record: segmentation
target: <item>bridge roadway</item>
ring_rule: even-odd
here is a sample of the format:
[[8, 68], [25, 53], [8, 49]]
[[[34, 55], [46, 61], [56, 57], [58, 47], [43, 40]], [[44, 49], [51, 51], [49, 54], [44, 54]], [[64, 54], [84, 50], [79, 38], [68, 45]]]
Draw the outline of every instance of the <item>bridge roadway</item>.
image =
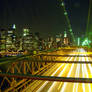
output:
[[[55, 82], [50, 81], [46, 81], [36, 80], [34, 82], [27, 86], [28, 87], [24, 89], [23, 92], [92, 92], [92, 84], [90, 83], [77, 83], [63, 82], [59, 82], [53, 81]], [[62, 63], [64, 64], [60, 63], [57, 63], [53, 66], [47, 71], [43, 74], [41, 75], [46, 76], [51, 76], [66, 77], [72, 77], [87, 78], [92, 78], [92, 64], [75, 64], [77, 63], [70, 64]], [[64, 57], [62, 58], [66, 60], [64, 61], [92, 61], [91, 57], [66, 57], [68, 58]], [[85, 50], [83, 49], [79, 49], [79, 52], [85, 53]], [[75, 55], [75, 53], [73, 52], [69, 53]], [[79, 54], [77, 53], [76, 53], [77, 55]]]
[[[92, 53], [87, 52], [83, 49], [77, 49], [73, 51], [71, 51], [71, 50], [67, 52], [67, 50], [66, 50], [62, 52], [62, 50], [60, 51], [50, 53], [46, 54], [48, 56], [43, 55], [43, 53], [41, 57], [40, 55], [37, 56], [33, 62], [34, 62], [34, 61], [39, 62], [39, 60], [37, 60], [39, 56], [40, 56], [41, 61], [45, 62], [45, 58], [46, 56], [46, 63], [47, 62], [51, 62], [52, 64], [52, 61], [55, 63], [47, 69], [46, 67], [46, 71], [39, 75], [44, 76], [50, 76], [63, 77], [70, 78], [68, 77], [79, 78], [92, 78], [92, 58], [91, 60], [92, 55], [91, 55]], [[43, 80], [45, 81], [39, 80], [34, 80], [34, 81], [29, 83], [26, 87], [22, 87], [22, 92], [91, 92], [92, 90], [92, 85], [90, 81], [90, 84], [88, 83], [77, 83], [65, 82], [47, 81]], [[33, 59], [31, 58], [29, 59], [30, 56], [22, 56], [18, 57], [11, 57], [1, 58], [0, 61], [0, 68], [3, 69], [3, 66], [6, 65], [6, 66], [11, 64], [14, 65], [11, 63], [18, 64], [20, 64], [19, 62], [18, 62], [19, 61], [24, 64], [25, 63], [26, 65], [26, 63], [22, 61], [24, 60], [24, 61], [26, 60], [31, 63], [30, 60], [32, 61]], [[17, 64], [18, 71], [19, 71], [18, 73], [20, 72], [26, 74], [25, 73], [24, 69], [23, 72], [21, 70], [23, 68], [24, 66], [21, 64], [23, 66], [23, 67], [20, 68], [20, 71], [19, 69]], [[55, 57], [55, 61], [54, 59], [53, 61], [54, 58], [52, 57]], [[15, 61], [18, 60], [18, 61], [17, 62]], [[25, 66], [26, 68], [28, 67], [26, 66]], [[10, 72], [12, 72], [11, 69]], [[14, 80], [13, 77], [12, 80]], [[2, 74], [3, 76], [3, 71]], [[85, 65], [84, 63], [85, 61]], [[7, 90], [6, 92], [8, 92]], [[56, 61], [58, 62], [55, 62]], [[73, 63], [74, 62], [76, 63]], [[90, 63], [87, 63], [88, 62]], [[5, 70], [5, 67], [4, 68]], [[7, 67], [6, 68], [7, 70]], [[16, 75], [16, 72], [15, 73]], [[19, 76], [20, 78], [20, 75]], [[22, 76], [21, 77], [22, 79]]]

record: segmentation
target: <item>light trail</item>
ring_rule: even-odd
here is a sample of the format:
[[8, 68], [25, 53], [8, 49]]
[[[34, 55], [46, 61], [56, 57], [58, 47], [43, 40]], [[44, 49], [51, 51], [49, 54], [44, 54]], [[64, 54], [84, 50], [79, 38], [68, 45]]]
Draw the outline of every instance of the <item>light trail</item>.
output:
[[[92, 75], [92, 69], [91, 64], [88, 64], [89, 69]], [[86, 60], [89, 61], [88, 57], [86, 57]]]
[[[78, 87], [79, 83], [77, 83], [76, 86], [76, 92], [78, 92]], [[79, 65], [78, 69], [79, 67], [78, 71], [78, 75], [79, 77], [80, 69], [80, 63]]]
[[[46, 81], [37, 91], [37, 92], [41, 92], [42, 89], [46, 86], [49, 81]], [[63, 64], [50, 76], [54, 76], [57, 72], [64, 64]], [[66, 62], [69, 58], [69, 57], [66, 59]]]
[[[67, 69], [68, 65], [69, 64], [65, 65], [65, 67], [64, 68], [58, 76], [58, 77], [62, 75], [65, 70]], [[54, 82], [51, 86], [47, 92], [49, 92], [53, 89], [53, 85], [54, 87], [57, 82]]]
[[[73, 92], [75, 92], [76, 83], [74, 83], [73, 90]], [[77, 76], [78, 68], [78, 64], [77, 67], [75, 77]]]
[[[63, 70], [62, 70], [58, 76], [58, 77], [62, 76], [63, 73], [67, 68], [69, 64], [65, 65], [65, 66]], [[54, 82], [51, 86], [47, 92], [49, 92], [53, 89], [53, 85], [54, 87], [57, 82]], [[70, 60], [71, 61], [73, 57], [71, 57]]]
[[[85, 77], [89, 78], [89, 74], [87, 70], [87, 65], [89, 70], [90, 70], [90, 71], [92, 75], [92, 69], [91, 64], [86, 64], [88, 65], [84, 64], [80, 65], [81, 64], [77, 64], [76, 68], [75, 77], [80, 77], [80, 68], [82, 65], [82, 70], [81, 68], [82, 72], [82, 77], [85, 78]], [[67, 68], [69, 64], [65, 65], [66, 64], [62, 64], [51, 76], [54, 76], [62, 66], [64, 66], [64, 70], [63, 68], [62, 70], [59, 74], [58, 77], [62, 76]], [[91, 84], [88, 84], [82, 83], [82, 87], [81, 87], [83, 91], [83, 92], [87, 92], [86, 91], [88, 88], [88, 92], [91, 92]], [[59, 84], [58, 90], [61, 88], [60, 92], [65, 92], [65, 91], [67, 87], [68, 82], [67, 82], [62, 85], [62, 82]], [[73, 88], [73, 92], [78, 92], [78, 86], [80, 86], [80, 84], [78, 83], [74, 83]], [[58, 82], [53, 82], [51, 86], [50, 87], [47, 92], [52, 92], [53, 88], [55, 88], [55, 87]], [[37, 91], [37, 92], [41, 92], [43, 89], [47, 84], [48, 83], [50, 82], [48, 81], [44, 83]], [[70, 76], [72, 72], [74, 67], [74, 64], [72, 64], [68, 73], [67, 77], [71, 77]], [[87, 57], [82, 57], [81, 59], [80, 57], [78, 61], [89, 61], [89, 58]], [[83, 49], [78, 49], [79, 53], [80, 51], [82, 56], [83, 55], [88, 55], [84, 52], [87, 52]], [[68, 58], [70, 57], [68, 57], [66, 61], [67, 61], [69, 59], [70, 62], [70, 60], [74, 57], [69, 58], [71, 59]], [[75, 57], [74, 61], [76, 61], [76, 58], [79, 58], [77, 57]], [[80, 54], [80, 53], [78, 54], [79, 56]], [[83, 51], [83, 54], [82, 53]], [[61, 87], [62, 86], [62, 89]]]
[[[84, 78], [85, 77], [84, 70], [84, 66], [82, 64], [82, 77]], [[83, 82], [82, 85], [83, 92], [85, 92], [85, 84]]]
[[[67, 83], [64, 83], [64, 84], [60, 92], [66, 92], [63, 90], [65, 90]], [[73, 69], [74, 65], [73, 63], [72, 66], [69, 72], [67, 77], [69, 77]], [[81, 50], [83, 49], [78, 49], [79, 52], [83, 51]], [[77, 59], [73, 60], [76, 61], [76, 60]], [[79, 69], [79, 71], [80, 71], [80, 70]]]
[[[88, 74], [86, 65], [84, 65], [84, 70], [86, 74], [87, 78], [89, 77]], [[89, 92], [91, 92], [91, 87], [89, 83], [88, 82]]]
[[[67, 77], [69, 77], [73, 69], [74, 65], [73, 63], [72, 65]], [[60, 92], [64, 92], [65, 88], [67, 84], [68, 83], [64, 83], [64, 84]]]
[[[77, 64], [77, 67], [75, 77], [79, 77], [80, 69], [80, 64]], [[78, 92], [78, 83], [74, 83], [73, 90], [73, 92], [75, 92], [75, 88], [76, 88], [76, 92]], [[79, 60], [80, 62], [80, 57]]]
[[[78, 72], [78, 76], [79, 78], [80, 70], [80, 65], [79, 63]], [[76, 86], [76, 92], [78, 92], [78, 87], [79, 83], [77, 83]], [[80, 62], [80, 57], [79, 60]]]
[[[84, 78], [85, 77], [84, 70], [84, 64], [82, 64], [82, 77]], [[85, 84], [83, 82], [82, 85], [83, 92], [85, 92]], [[82, 61], [85, 61], [85, 59], [86, 58], [82, 57]], [[84, 52], [83, 48], [82, 50], [81, 48], [81, 52]]]
[[[82, 75], [83, 79], [86, 75], [87, 78], [89, 78], [87, 68], [86, 64], [84, 64], [82, 65], [82, 69], [83, 77]], [[82, 57], [82, 61], [87, 61], [85, 60], [89, 61], [88, 57], [84, 58], [85, 57]], [[85, 92], [85, 84], [83, 82], [82, 86], [83, 92]], [[89, 92], [91, 92], [91, 88], [90, 84], [88, 84], [89, 90]], [[91, 64], [88, 64], [88, 66], [91, 72]], [[82, 52], [86, 52], [83, 48], [82, 51]], [[85, 55], [86, 55], [86, 54], [85, 53]]]
[[[72, 71], [74, 67], [74, 64], [72, 64], [72, 65], [67, 77], [69, 77], [70, 76]], [[68, 83], [64, 83], [62, 88], [60, 92], [66, 92], [64, 91], [67, 84]], [[74, 62], [76, 60], [76, 56], [75, 58]]]
[[[88, 74], [86, 65], [84, 66], [85, 68], [85, 72], [87, 76], [88, 79], [89, 77], [89, 75]], [[92, 71], [91, 68], [92, 70], [91, 64], [88, 64], [89, 69], [92, 75]], [[91, 92], [91, 86], [92, 85], [88, 84], [89, 88], [89, 92]], [[89, 61], [88, 57], [86, 57], [86, 60]]]

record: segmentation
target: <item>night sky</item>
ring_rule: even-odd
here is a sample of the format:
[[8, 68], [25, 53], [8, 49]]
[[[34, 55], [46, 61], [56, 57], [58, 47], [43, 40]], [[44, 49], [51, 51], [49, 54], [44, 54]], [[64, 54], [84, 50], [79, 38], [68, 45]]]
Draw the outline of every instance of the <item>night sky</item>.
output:
[[68, 13], [71, 23], [74, 34], [78, 36], [82, 36], [85, 35], [87, 22], [88, 15], [89, 1], [90, 0], [65, 0], [66, 6], [66, 10], [67, 8]]
[[[49, 34], [54, 35], [60, 33], [64, 33], [62, 32], [66, 29], [67, 25], [65, 18], [65, 16], [63, 14], [63, 8], [60, 7], [60, 0], [0, 0], [0, 27], [7, 25], [14, 24], [16, 24], [18, 29], [17, 28], [18, 33], [21, 33], [22, 27], [25, 26], [30, 26], [33, 33], [34, 32], [40, 32], [43, 36], [47, 36]], [[88, 8], [88, 0], [65, 0], [65, 3], [66, 9], [68, 12], [68, 13], [70, 20], [73, 31], [75, 35], [81, 35], [85, 34], [87, 20]]]

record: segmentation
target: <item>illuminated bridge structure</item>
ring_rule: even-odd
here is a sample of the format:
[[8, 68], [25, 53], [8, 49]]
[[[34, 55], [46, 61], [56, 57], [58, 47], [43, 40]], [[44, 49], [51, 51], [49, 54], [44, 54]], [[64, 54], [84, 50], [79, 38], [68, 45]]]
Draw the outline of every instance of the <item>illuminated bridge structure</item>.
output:
[[91, 32], [92, 28], [92, 0], [89, 0], [89, 6], [88, 15], [87, 24], [86, 35], [86, 39], [87, 37], [89, 41], [90, 39], [91, 43], [92, 46], [92, 30]]
[[[63, 63], [67, 64], [71, 63], [76, 64], [92, 64], [92, 61], [69, 61], [61, 60], [61, 58], [74, 57], [92, 57], [92, 54], [86, 54], [85, 56], [85, 53], [89, 53], [84, 51], [84, 55], [83, 52], [72, 52], [76, 50], [75, 49], [71, 49], [67, 50], [68, 49], [62, 49], [64, 50], [51, 51], [53, 52], [39, 54], [35, 55], [31, 55], [16, 57], [12, 57], [10, 58], [8, 57], [0, 59], [0, 86], [1, 92], [3, 91], [6, 92], [20, 92], [33, 82], [35, 80], [52, 81], [66, 82], [79, 83], [92, 83], [92, 78], [86, 78], [70, 77], [65, 77], [49, 76], [48, 76], [43, 75], [45, 76], [41, 75], [57, 63], [63, 64]], [[77, 54], [68, 54], [71, 52], [75, 53]], [[78, 54], [78, 53], [82, 53], [82, 54]]]

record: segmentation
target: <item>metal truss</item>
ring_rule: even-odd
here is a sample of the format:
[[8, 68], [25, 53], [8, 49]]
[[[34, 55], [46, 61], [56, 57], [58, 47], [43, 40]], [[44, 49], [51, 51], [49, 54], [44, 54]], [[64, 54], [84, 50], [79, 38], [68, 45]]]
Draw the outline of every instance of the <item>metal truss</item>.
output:
[[[59, 61], [60, 58], [65, 57], [85, 57], [85, 55], [58, 55], [52, 54], [54, 55], [46, 54], [40, 54], [42, 55], [37, 55], [29, 56], [31, 55], [18, 57], [4, 58], [0, 59], [0, 77], [1, 75], [0, 87], [1, 91], [10, 92], [19, 92], [32, 82], [34, 80], [43, 80], [54, 81], [71, 82], [89, 83], [92, 83], [92, 79], [82, 78], [74, 78], [58, 77], [42, 76], [38, 76], [41, 75], [43, 73], [56, 63], [79, 63], [84, 64], [84, 63], [86, 64], [91, 63], [92, 65], [92, 61], [79, 61], [81, 62], [77, 61]], [[87, 56], [86, 54], [87, 58], [88, 57], [92, 55]], [[7, 86], [5, 84], [6, 82]], [[4, 90], [3, 88], [4, 86]]]
[[[27, 85], [33, 81], [31, 80], [22, 78], [22, 79], [15, 77], [17, 78], [13, 77], [11, 77], [4, 75], [6, 76], [2, 76], [3, 74], [4, 73], [9, 75], [9, 73], [16, 74], [32, 74], [30, 75], [40, 74], [44, 73], [47, 69], [54, 65], [54, 63], [40, 62], [34, 62], [34, 60], [37, 61], [37, 58], [34, 59], [35, 56], [22, 56], [23, 57], [19, 57], [5, 58], [7, 59], [2, 58], [0, 61], [1, 61], [0, 64], [0, 73], [1, 71], [0, 79], [1, 77], [0, 83], [0, 87], [1, 91], [10, 92], [21, 92], [19, 91], [25, 87], [25, 85]], [[38, 58], [39, 60], [42, 58]], [[30, 57], [30, 59], [28, 58]]]
[[39, 80], [52, 81], [66, 82], [71, 82], [74, 83], [72, 82], [76, 83], [74, 82], [79, 83], [92, 83], [92, 78], [81, 78], [67, 77], [62, 77], [48, 76], [42, 76], [38, 75], [26, 74], [20, 74], [6, 73], [0, 73], [0, 76], [4, 77], [2, 76], [4, 76], [16, 78], [23, 79], [28, 79], [35, 80]]

